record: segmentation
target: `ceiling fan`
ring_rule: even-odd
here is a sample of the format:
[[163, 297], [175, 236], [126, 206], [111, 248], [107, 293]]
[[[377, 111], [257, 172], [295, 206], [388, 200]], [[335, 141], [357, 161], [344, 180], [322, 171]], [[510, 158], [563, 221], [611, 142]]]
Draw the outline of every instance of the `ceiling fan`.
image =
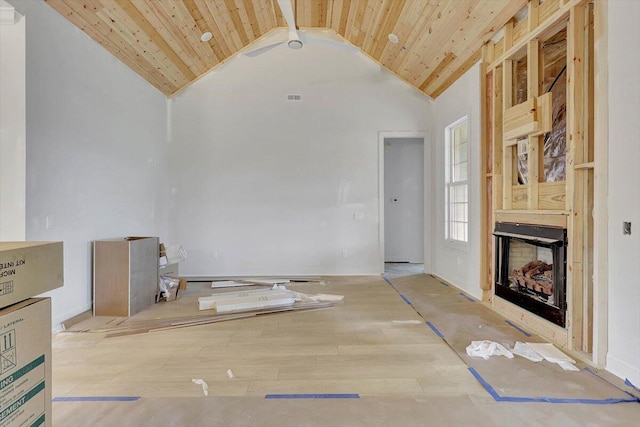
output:
[[290, 0], [277, 0], [278, 5], [288, 26], [288, 36], [287, 40], [270, 44], [244, 53], [246, 56], [253, 57], [257, 56], [285, 43], [292, 49], [300, 49], [306, 44], [312, 44], [323, 45], [351, 52], [358, 52], [359, 48], [350, 44], [308, 36], [303, 33], [298, 31], [296, 26], [293, 8]]

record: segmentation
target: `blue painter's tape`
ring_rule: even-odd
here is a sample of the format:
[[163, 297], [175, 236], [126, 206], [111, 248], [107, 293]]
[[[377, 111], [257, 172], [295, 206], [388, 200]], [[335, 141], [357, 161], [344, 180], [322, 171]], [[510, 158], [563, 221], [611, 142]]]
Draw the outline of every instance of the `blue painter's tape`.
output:
[[464, 297], [466, 299], [471, 302], [475, 302], [476, 301], [472, 298], [468, 296], [462, 292], [460, 292], [460, 295]]
[[267, 394], [264, 399], [356, 399], [360, 398], [359, 394]]
[[500, 396], [492, 386], [473, 368], [469, 367], [468, 369], [471, 373], [480, 383], [485, 389], [496, 401], [505, 402], [536, 403], [547, 403], [578, 404], [598, 404], [596, 405], [632, 402], [637, 402], [640, 400], [635, 397], [628, 399], [619, 398], [597, 399], [585, 399], [563, 398], [539, 397], [541, 398], [507, 396]]
[[449, 285], [446, 283], [442, 281], [440, 281], [441, 284], [448, 287]]
[[440, 331], [430, 322], [427, 321], [426, 323], [437, 336], [444, 339], [444, 337]]
[[407, 299], [404, 295], [400, 294], [400, 296], [408, 305], [412, 306], [412, 304], [409, 299]]
[[[615, 384], [611, 382], [594, 371], [590, 368], [585, 366], [584, 370], [590, 373], [600, 379], [606, 382], [612, 386], [615, 387], [621, 391], [632, 397], [639, 399], [638, 401], [640, 402], [640, 398], [637, 396], [619, 387]], [[626, 379], [625, 383], [626, 385], [630, 385], [633, 389], [639, 390], [629, 382]]]
[[529, 333], [515, 324], [508, 320], [505, 320], [505, 322], [522, 333], [523, 334], [528, 337], [530, 337], [533, 335]]
[[54, 402], [80, 402], [93, 401], [97, 402], [126, 401], [136, 401], [140, 399], [140, 396], [84, 396], [82, 397], [56, 397], [51, 400]]
[[626, 378], [624, 384], [636, 390], [640, 391], [640, 389], [634, 385], [627, 379]]
[[394, 286], [390, 281], [390, 280], [383, 276], [382, 278], [386, 281], [389, 285]]

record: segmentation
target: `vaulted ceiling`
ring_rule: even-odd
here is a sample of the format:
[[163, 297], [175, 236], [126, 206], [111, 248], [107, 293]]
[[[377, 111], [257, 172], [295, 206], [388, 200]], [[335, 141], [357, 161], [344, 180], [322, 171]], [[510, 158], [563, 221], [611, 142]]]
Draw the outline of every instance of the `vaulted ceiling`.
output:
[[[287, 26], [276, 0], [45, 0], [53, 8], [166, 95], [170, 96], [187, 87], [200, 77], [275, 28]], [[291, 0], [298, 28], [329, 28], [401, 78], [425, 93], [435, 98], [480, 59], [481, 46], [526, 4], [528, 0]], [[213, 37], [207, 43], [199, 40], [204, 32], [211, 32]], [[391, 32], [398, 36], [399, 44], [390, 43], [388, 36]]]

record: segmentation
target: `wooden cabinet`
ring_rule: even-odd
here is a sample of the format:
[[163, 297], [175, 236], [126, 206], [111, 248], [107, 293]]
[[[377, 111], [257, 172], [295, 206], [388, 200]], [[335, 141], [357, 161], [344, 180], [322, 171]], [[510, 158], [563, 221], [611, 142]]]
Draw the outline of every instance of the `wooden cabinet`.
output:
[[158, 271], [159, 239], [155, 237], [127, 237], [121, 238], [98, 240], [94, 242], [93, 251], [93, 272], [94, 316], [112, 316], [129, 317], [154, 304], [158, 283]]

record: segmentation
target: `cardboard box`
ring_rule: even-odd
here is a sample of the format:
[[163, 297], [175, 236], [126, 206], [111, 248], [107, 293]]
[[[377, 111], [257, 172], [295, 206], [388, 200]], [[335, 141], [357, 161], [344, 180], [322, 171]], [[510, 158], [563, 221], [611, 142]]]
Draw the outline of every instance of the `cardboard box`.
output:
[[0, 426], [6, 427], [29, 426], [51, 426], [52, 411], [51, 380], [51, 303], [49, 298], [35, 298], [18, 303], [0, 310]]
[[0, 242], [0, 308], [11, 305], [59, 287], [63, 286], [63, 242]]

